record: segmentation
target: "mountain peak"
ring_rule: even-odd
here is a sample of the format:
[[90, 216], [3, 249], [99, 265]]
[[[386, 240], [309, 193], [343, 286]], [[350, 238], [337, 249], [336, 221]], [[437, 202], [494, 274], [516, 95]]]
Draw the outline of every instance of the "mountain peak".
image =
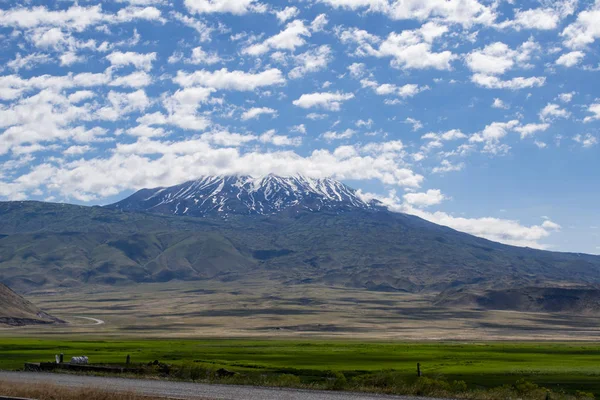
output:
[[262, 176], [206, 176], [174, 186], [140, 190], [131, 196], [107, 207], [127, 211], [145, 211], [166, 214], [193, 216], [225, 216], [234, 214], [243, 215], [270, 215], [292, 208], [300, 210], [315, 211], [327, 210], [341, 212], [357, 209], [373, 209], [379, 206], [377, 202], [363, 200], [355, 190], [336, 180], [329, 178], [312, 178], [301, 175], [283, 177], [273, 174]]

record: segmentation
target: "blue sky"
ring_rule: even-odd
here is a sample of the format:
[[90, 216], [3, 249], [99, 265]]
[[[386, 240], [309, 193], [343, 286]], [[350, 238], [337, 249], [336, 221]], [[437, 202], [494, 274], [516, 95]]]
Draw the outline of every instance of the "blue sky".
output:
[[204, 175], [224, 174], [333, 176], [360, 190], [365, 197], [378, 197], [396, 211], [407, 212], [460, 230], [506, 243], [563, 251], [600, 253], [599, 172], [600, 80], [600, 1], [416, 0], [303, 0], [291, 1], [227, 0], [123, 0], [95, 2], [0, 1], [0, 200], [28, 199], [106, 205], [144, 187], [169, 186]]

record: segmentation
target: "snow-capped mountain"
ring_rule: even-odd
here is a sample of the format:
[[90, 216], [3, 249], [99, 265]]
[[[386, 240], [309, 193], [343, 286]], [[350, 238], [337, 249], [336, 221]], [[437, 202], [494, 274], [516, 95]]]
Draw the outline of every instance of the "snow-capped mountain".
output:
[[239, 176], [209, 176], [171, 187], [143, 189], [129, 197], [107, 207], [127, 211], [146, 211], [167, 214], [194, 216], [220, 215], [225, 216], [233, 214], [245, 215], [256, 214], [264, 215], [273, 214], [292, 208], [311, 211], [329, 210], [342, 212], [354, 209], [375, 209], [379, 203], [361, 199], [355, 190], [334, 179], [315, 179], [302, 176], [283, 177], [272, 175], [261, 177]]

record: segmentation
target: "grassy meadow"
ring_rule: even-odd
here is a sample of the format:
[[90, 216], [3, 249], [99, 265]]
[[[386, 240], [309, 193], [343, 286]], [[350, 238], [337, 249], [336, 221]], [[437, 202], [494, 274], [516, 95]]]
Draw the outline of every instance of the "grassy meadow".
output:
[[497, 387], [523, 379], [553, 390], [574, 393], [578, 390], [592, 393], [600, 398], [600, 344], [532, 343], [499, 342], [487, 343], [414, 343], [364, 342], [341, 340], [245, 340], [241, 339], [163, 340], [79, 340], [74, 336], [71, 340], [50, 340], [27, 338], [0, 338], [0, 369], [21, 369], [24, 362], [51, 361], [57, 353], [64, 353], [67, 360], [76, 355], [87, 355], [93, 364], [112, 363], [124, 363], [127, 354], [131, 355], [132, 363], [147, 363], [156, 360], [176, 368], [185, 366], [216, 370], [222, 368], [243, 374], [283, 374], [294, 375], [303, 383], [317, 382], [325, 377], [340, 372], [348, 380], [360, 376], [366, 377], [392, 371], [398, 378], [415, 379], [417, 361], [421, 364], [423, 376], [434, 379], [464, 381], [470, 389]]

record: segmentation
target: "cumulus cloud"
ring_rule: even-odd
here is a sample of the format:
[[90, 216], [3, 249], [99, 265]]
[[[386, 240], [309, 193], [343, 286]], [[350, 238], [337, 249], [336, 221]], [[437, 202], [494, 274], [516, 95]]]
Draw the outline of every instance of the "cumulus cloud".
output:
[[[201, 138], [172, 142], [141, 138], [133, 144], [118, 144], [115, 153], [102, 158], [81, 159], [56, 165], [46, 163], [35, 166], [30, 172], [17, 179], [7, 192], [18, 193], [41, 187], [59, 195], [84, 201], [89, 201], [115, 195], [123, 190], [171, 185], [188, 180], [197, 176], [226, 174], [265, 175], [274, 171], [283, 176], [302, 174], [313, 177], [333, 177], [338, 179], [379, 180], [385, 184], [417, 188], [425, 178], [398, 164], [397, 153], [390, 150], [372, 156], [358, 146], [353, 152], [317, 149], [305, 157], [290, 151], [244, 152], [237, 148], [212, 146], [216, 139]], [[253, 134], [251, 140], [257, 140]], [[88, 178], [82, 180], [81, 175]]]
[[173, 81], [183, 87], [202, 86], [222, 90], [252, 91], [258, 88], [281, 84], [285, 82], [281, 71], [274, 68], [257, 73], [253, 73], [242, 71], [230, 71], [226, 68], [214, 71], [201, 70], [190, 73], [179, 71]]
[[439, 204], [446, 198], [439, 189], [431, 189], [424, 192], [407, 193], [403, 197], [405, 202], [412, 206], [419, 207], [427, 207]]
[[544, 85], [546, 81], [546, 77], [518, 77], [506, 80], [503, 80], [496, 76], [477, 73], [470, 78], [472, 82], [479, 86], [490, 89], [503, 89], [516, 90], [535, 87], [540, 87]]
[[346, 129], [345, 131], [339, 132], [332, 131], [328, 131], [323, 134], [323, 138], [328, 141], [338, 140], [345, 139], [349, 139], [355, 135], [356, 131], [352, 129]]
[[309, 108], [318, 107], [333, 111], [339, 111], [341, 107], [341, 103], [354, 98], [354, 94], [350, 93], [336, 92], [322, 92], [320, 93], [302, 94], [299, 99], [293, 101], [294, 105], [299, 107], [308, 109]]
[[305, 26], [303, 21], [299, 20], [294, 20], [288, 24], [284, 30], [260, 43], [253, 44], [243, 49], [241, 53], [255, 56], [259, 56], [273, 49], [276, 50], [286, 50], [293, 51], [298, 47], [303, 46], [306, 42], [304, 37], [311, 36], [309, 28]]
[[567, 47], [574, 48], [583, 48], [595, 42], [596, 39], [600, 38], [600, 24], [597, 23], [600, 19], [600, 1], [596, 1], [590, 8], [579, 13], [576, 20], [565, 28], [561, 34]]
[[493, 23], [496, 17], [493, 8], [485, 5], [476, 0], [458, 0], [454, 1], [438, 0], [406, 0], [400, 1], [378, 0], [322, 0], [320, 1], [336, 8], [344, 8], [352, 10], [356, 10], [365, 9], [370, 12], [377, 12], [382, 13], [395, 20], [416, 20], [423, 21], [432, 18], [438, 19], [444, 22], [460, 24], [467, 27], [477, 24], [489, 25]]
[[505, 244], [542, 249], [548, 248], [541, 241], [547, 238], [553, 233], [562, 230], [560, 225], [548, 219], [538, 225], [527, 226], [515, 220], [503, 219], [492, 217], [471, 218], [463, 217], [457, 217], [443, 211], [429, 212], [404, 201], [392, 190], [386, 195], [380, 196], [370, 193], [360, 193], [367, 199], [378, 199], [392, 211], [412, 214], [434, 223], [452, 228], [456, 230]]
[[585, 53], [578, 51], [574, 51], [562, 55], [554, 62], [558, 65], [566, 67], [572, 67], [578, 65], [582, 61], [585, 56]]
[[252, 12], [262, 12], [266, 11], [265, 6], [254, 0], [185, 0], [184, 3], [188, 10], [193, 13], [203, 14], [206, 13], [230, 13], [236, 15], [243, 15]]
[[448, 32], [448, 27], [432, 22], [427, 22], [419, 28], [414, 30], [404, 30], [400, 33], [393, 32], [384, 40], [363, 30], [355, 29], [338, 30], [338, 36], [342, 42], [356, 45], [355, 56], [372, 56], [382, 58], [392, 57], [391, 66], [400, 69], [430, 69], [447, 70], [451, 69], [451, 62], [458, 57], [448, 50], [437, 52], [433, 51], [433, 42]]
[[562, 108], [557, 104], [549, 103], [540, 111], [539, 116], [542, 121], [550, 121], [554, 120], [558, 118], [568, 118], [572, 115], [570, 112]]
[[316, 48], [300, 54], [293, 57], [296, 65], [289, 73], [289, 78], [296, 79], [300, 78], [308, 73], [316, 72], [325, 69], [332, 60], [333, 59], [331, 47], [327, 45], [322, 45]]
[[492, 104], [493, 109], [494, 108], [501, 109], [506, 109], [510, 108], [509, 106], [500, 99], [499, 98], [495, 98]]
[[532, 123], [521, 126], [515, 127], [514, 130], [521, 134], [521, 140], [536, 133], [546, 131], [551, 125], [547, 123]]
[[597, 137], [589, 133], [585, 134], [578, 134], [573, 137], [573, 140], [577, 143], [581, 144], [584, 148], [590, 148], [598, 144], [598, 141]]
[[279, 22], [282, 23], [286, 22], [286, 21], [295, 17], [299, 14], [299, 11], [297, 7], [291, 6], [292, 7], [289, 6], [279, 11], [276, 11], [275, 14]]
[[157, 55], [155, 52], [146, 54], [142, 54], [134, 52], [113, 52], [106, 57], [113, 67], [119, 67], [128, 65], [132, 65], [139, 69], [144, 69], [142, 70], [149, 71], [152, 67], [152, 62], [156, 60]]
[[597, 120], [600, 120], [600, 103], [594, 103], [596, 104], [591, 104], [588, 108], [588, 112], [594, 114], [591, 116], [587, 116], [584, 118], [584, 122], [587, 123]]
[[374, 81], [368, 79], [364, 79], [360, 81], [363, 88], [364, 87], [371, 88], [377, 94], [383, 96], [396, 96], [404, 98], [412, 97], [422, 92], [430, 89], [430, 87], [426, 85], [422, 86], [417, 84], [406, 84], [402, 86], [398, 86], [394, 84], [380, 84]]
[[241, 117], [244, 121], [252, 119], [256, 119], [260, 117], [262, 115], [269, 115], [276, 116], [278, 112], [274, 109], [266, 107], [254, 107], [244, 112]]

